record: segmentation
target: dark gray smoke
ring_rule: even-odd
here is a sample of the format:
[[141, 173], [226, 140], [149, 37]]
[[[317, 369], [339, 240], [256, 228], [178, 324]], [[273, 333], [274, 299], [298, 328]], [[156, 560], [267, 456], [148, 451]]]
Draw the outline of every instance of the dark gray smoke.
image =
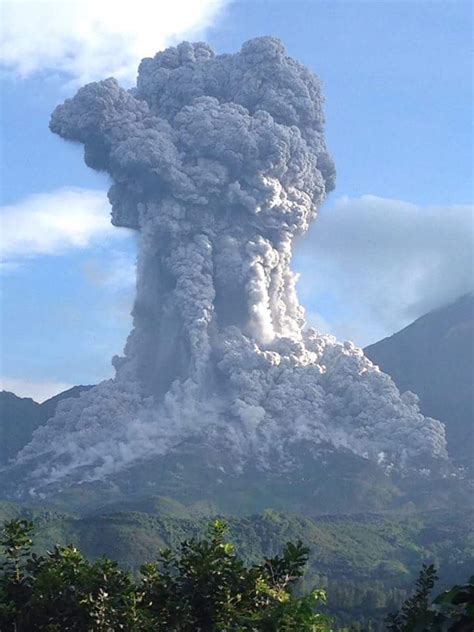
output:
[[304, 314], [295, 292], [296, 277], [290, 268], [293, 240], [307, 230], [325, 196], [334, 187], [335, 171], [323, 138], [322, 95], [319, 80], [307, 69], [287, 56], [281, 42], [268, 36], [248, 41], [236, 55], [217, 55], [205, 44], [182, 43], [141, 62], [136, 88], [127, 92], [113, 79], [87, 85], [53, 112], [51, 131], [85, 146], [85, 162], [94, 169], [108, 171], [114, 183], [109, 192], [113, 224], [140, 230], [137, 295], [133, 312], [134, 324], [122, 358], [115, 358], [116, 378], [63, 405], [19, 457], [20, 463], [49, 452], [49, 464], [36, 469], [36, 476], [52, 482], [80, 470], [82, 476], [91, 480], [122, 468], [134, 460], [173, 450], [185, 438], [196, 435], [207, 442], [224, 433], [237, 467], [249, 459], [265, 468], [269, 450], [285, 455], [285, 448], [295, 441], [329, 442], [373, 459], [398, 461], [425, 453], [441, 456], [445, 454], [443, 425], [420, 414], [413, 394], [400, 395], [392, 381], [368, 361], [359, 349], [305, 328]]

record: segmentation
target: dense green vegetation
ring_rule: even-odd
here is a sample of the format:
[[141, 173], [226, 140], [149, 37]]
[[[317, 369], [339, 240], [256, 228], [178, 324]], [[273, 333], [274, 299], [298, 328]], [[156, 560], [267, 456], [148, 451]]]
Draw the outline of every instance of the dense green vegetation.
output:
[[5, 632], [114, 632], [121, 630], [132, 632], [245, 632], [260, 631], [329, 632], [327, 618], [316, 611], [317, 602], [325, 599], [323, 591], [314, 591], [302, 596], [295, 596], [292, 589], [303, 573], [308, 551], [301, 543], [287, 543], [282, 555], [269, 558], [258, 564], [246, 565], [236, 554], [234, 545], [225, 540], [226, 525], [218, 520], [214, 521], [206, 538], [183, 541], [175, 552], [166, 549], [159, 553], [157, 561], [143, 565], [136, 580], [110, 559], [103, 558], [91, 563], [73, 546], [56, 546], [53, 551], [41, 556], [30, 552], [33, 524], [23, 520], [6, 522], [2, 542], [5, 557], [0, 572], [0, 629]]
[[[246, 632], [330, 632], [335, 629], [321, 609], [327, 597], [322, 589], [304, 590], [300, 582], [309, 551], [300, 541], [295, 544], [287, 542], [281, 555], [268, 556], [258, 563], [250, 564], [239, 557], [236, 546], [226, 539], [226, 523], [216, 519], [208, 528], [206, 536], [182, 541], [175, 550], [167, 549], [157, 552], [152, 561], [142, 565], [134, 575], [105, 556], [91, 562], [74, 546], [57, 546], [42, 556], [31, 551], [33, 523], [23, 519], [5, 522], [1, 539], [0, 564], [0, 629], [5, 632], [73, 632], [113, 632], [120, 630], [131, 632]], [[471, 632], [474, 625], [474, 576], [465, 585], [456, 585], [433, 600], [431, 594], [438, 577], [434, 565], [423, 565], [413, 594], [408, 597], [397, 612], [390, 613], [382, 624], [387, 632]], [[362, 628], [357, 623], [339, 630], [375, 629], [369, 621]]]
[[438, 596], [432, 602], [431, 597], [433, 588], [438, 578], [434, 565], [424, 565], [416, 583], [416, 591], [404, 603], [398, 612], [390, 614], [386, 619], [387, 628], [388, 632], [471, 632], [474, 628], [474, 575], [470, 578], [469, 582], [463, 585], [456, 585]]
[[[436, 512], [420, 514], [379, 514], [307, 517], [272, 511], [251, 516], [228, 518], [229, 536], [235, 544], [237, 553], [250, 563], [276, 555], [288, 541], [302, 541], [311, 549], [306, 571], [300, 586], [307, 591], [318, 585], [327, 591], [327, 603], [322, 610], [332, 616], [336, 629], [353, 622], [355, 630], [385, 630], [384, 619], [388, 613], [396, 610], [409, 595], [419, 569], [423, 563], [434, 563], [440, 572], [439, 590], [466, 580], [474, 567], [474, 535], [471, 528], [472, 516], [467, 513], [459, 514]], [[46, 508], [22, 508], [11, 503], [0, 503], [0, 521], [21, 517], [34, 520], [36, 525], [35, 550], [40, 554], [57, 543], [64, 545], [72, 541], [91, 561], [103, 555], [115, 560], [123, 567], [136, 573], [141, 564], [156, 557], [157, 551], [162, 548], [176, 550], [185, 538], [204, 536], [210, 518], [202, 505], [188, 507], [167, 498], [149, 497], [122, 507], [123, 511], [116, 507], [83, 516], [74, 516]]]

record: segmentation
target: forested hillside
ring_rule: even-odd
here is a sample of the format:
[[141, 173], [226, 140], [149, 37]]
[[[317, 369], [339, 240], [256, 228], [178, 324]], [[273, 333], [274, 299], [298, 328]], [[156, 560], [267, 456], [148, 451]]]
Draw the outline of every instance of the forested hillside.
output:
[[[287, 541], [302, 540], [310, 549], [309, 566], [302, 585], [307, 589], [315, 585], [327, 588], [328, 596], [327, 610], [341, 624], [356, 621], [362, 629], [382, 630], [384, 616], [406, 598], [422, 563], [434, 563], [440, 570], [440, 588], [466, 580], [474, 566], [474, 536], [470, 527], [472, 516], [465, 514], [452, 515], [438, 512], [404, 516], [373, 514], [368, 515], [304, 517], [270, 510], [259, 515], [229, 519], [230, 536], [242, 557], [252, 562], [278, 553]], [[37, 547], [43, 551], [56, 543], [75, 543], [91, 560], [105, 554], [135, 572], [143, 561], [155, 559], [159, 549], [165, 547], [176, 548], [183, 539], [204, 534], [210, 516], [196, 514], [177, 502], [156, 498], [154, 504], [147, 500], [150, 513], [130, 512], [99, 513], [77, 517], [42, 508], [28, 509], [9, 503], [1, 503], [0, 521], [20, 515], [34, 519], [37, 525]]]

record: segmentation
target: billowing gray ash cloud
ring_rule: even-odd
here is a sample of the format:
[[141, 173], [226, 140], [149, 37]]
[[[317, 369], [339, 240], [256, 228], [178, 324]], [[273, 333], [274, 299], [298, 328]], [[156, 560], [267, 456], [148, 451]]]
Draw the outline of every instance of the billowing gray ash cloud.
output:
[[415, 395], [400, 395], [390, 378], [379, 371], [351, 343], [341, 344], [306, 327], [295, 289], [296, 277], [290, 268], [293, 241], [308, 228], [325, 196], [334, 187], [335, 169], [324, 142], [321, 86], [315, 75], [288, 56], [279, 40], [266, 37], [247, 41], [238, 54], [216, 56], [206, 44], [182, 43], [141, 62], [136, 88], [127, 92], [113, 79], [87, 85], [53, 112], [51, 131], [85, 146], [85, 162], [94, 169], [108, 171], [114, 183], [109, 192], [113, 223], [140, 231], [137, 292], [133, 313], [134, 325], [122, 357], [113, 359], [117, 375], [76, 399], [63, 402], [53, 419], [37, 433], [18, 458], [19, 464], [34, 463], [32, 477], [44, 483], [76, 478], [90, 481], [111, 474], [138, 460], [176, 450], [183, 439], [225, 443], [226, 461], [240, 469], [249, 460], [265, 469], [279, 454], [284, 464], [286, 451], [299, 440], [315, 446], [325, 441], [371, 459], [402, 462], [424, 454], [443, 457], [446, 453], [443, 425], [419, 414]]

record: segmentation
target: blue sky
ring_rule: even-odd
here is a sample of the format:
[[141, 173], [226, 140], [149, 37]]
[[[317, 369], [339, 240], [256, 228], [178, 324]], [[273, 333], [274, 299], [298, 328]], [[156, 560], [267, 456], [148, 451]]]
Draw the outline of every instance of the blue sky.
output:
[[[0, 194], [4, 221], [1, 332], [1, 371], [4, 387], [41, 399], [70, 384], [95, 382], [111, 375], [110, 358], [121, 350], [130, 327], [129, 315], [133, 294], [134, 235], [107, 225], [106, 177], [84, 166], [80, 148], [64, 142], [47, 130], [51, 111], [85, 80], [99, 79], [116, 70], [127, 85], [135, 59], [184, 38], [207, 40], [217, 52], [234, 52], [249, 38], [269, 33], [282, 39], [291, 55], [312, 68], [322, 78], [326, 96], [327, 141], [338, 170], [337, 186], [309, 234], [296, 249], [295, 267], [301, 272], [300, 295], [310, 322], [342, 338], [352, 338], [361, 346], [393, 332], [425, 312], [472, 289], [472, 158], [471, 5], [466, 2], [387, 2], [251, 1], [215, 4], [199, 0], [187, 25], [161, 5], [160, 30], [154, 34], [146, 3], [118, 3], [122, 13], [112, 25], [123, 38], [122, 49], [130, 53], [116, 69], [103, 44], [117, 34], [104, 31], [99, 38], [77, 43], [73, 32], [64, 47], [62, 60], [49, 50], [56, 33], [30, 32], [32, 15], [40, 4], [19, 3], [24, 12], [8, 13], [8, 3], [1, 2], [4, 20], [10, 27], [2, 47], [1, 102], [2, 165]], [[93, 20], [107, 22], [107, 12], [93, 9]], [[65, 31], [74, 22], [64, 16]], [[87, 19], [88, 4], [79, 5]]]

